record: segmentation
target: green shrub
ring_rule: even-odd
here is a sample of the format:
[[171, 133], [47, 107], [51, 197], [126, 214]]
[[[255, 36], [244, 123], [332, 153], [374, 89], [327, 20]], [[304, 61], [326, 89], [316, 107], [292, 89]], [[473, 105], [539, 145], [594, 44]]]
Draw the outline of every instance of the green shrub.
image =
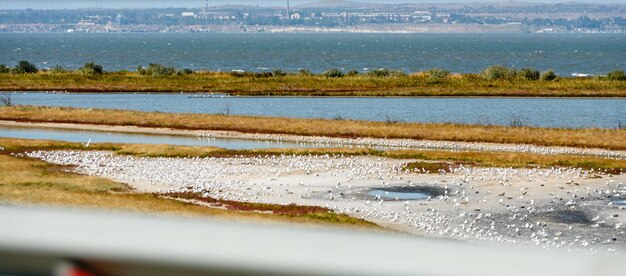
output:
[[405, 72], [397, 70], [398, 71], [392, 71], [391, 76], [394, 77], [404, 77], [408, 76]]
[[67, 71], [63, 66], [59, 65], [56, 65], [51, 68], [50, 68], [49, 72], [55, 74], [66, 73]]
[[8, 73], [10, 72], [10, 68], [8, 66], [4, 64], [0, 64], [0, 73]]
[[155, 76], [168, 76], [175, 75], [177, 72], [175, 68], [174, 67], [170, 67], [159, 64], [152, 63], [146, 68], [139, 66], [137, 70], [138, 71], [140, 75]]
[[520, 70], [517, 73], [518, 78], [525, 80], [538, 80], [540, 77], [540, 72], [537, 70], [530, 68], [524, 68]]
[[269, 78], [274, 76], [272, 72], [257, 72], [259, 73], [255, 73], [255, 77], [260, 78]]
[[549, 69], [541, 73], [540, 79], [543, 81], [552, 81], [556, 79], [558, 77], [552, 69]]
[[390, 70], [386, 68], [382, 68], [384, 69], [378, 69], [367, 73], [368, 76], [377, 77], [400, 77], [405, 76], [407, 75], [403, 72], [402, 71]]
[[337, 69], [331, 69], [329, 70], [324, 72], [322, 75], [326, 77], [333, 78], [340, 78], [344, 76], [344, 73]]
[[481, 72], [481, 76], [484, 78], [488, 80], [500, 80], [511, 79], [516, 76], [516, 72], [515, 70], [504, 67], [503, 66], [495, 65], [496, 66], [492, 66], [488, 67]]
[[428, 70], [427, 69], [426, 73], [428, 76], [428, 82], [431, 83], [440, 83], [446, 80], [450, 74], [450, 72], [449, 71], [438, 68], [432, 68]]
[[608, 73], [607, 77], [609, 80], [618, 81], [626, 81], [626, 75], [624, 71], [622, 70], [615, 70]]
[[255, 75], [255, 73], [243, 71], [244, 70], [234, 70], [230, 72], [230, 75], [234, 77], [250, 77]]
[[19, 61], [17, 65], [12, 69], [12, 73], [20, 74], [29, 73], [36, 73], [39, 71], [37, 67], [33, 64], [27, 61], [23, 60], [21, 61]]
[[351, 70], [347, 72], [346, 75], [349, 76], [356, 76], [360, 74], [357, 70]]
[[306, 69], [300, 69], [299, 72], [300, 75], [305, 76], [312, 76], [313, 74], [312, 72]]
[[368, 72], [367, 74], [368, 76], [379, 77], [386, 77], [390, 76], [390, 70], [385, 68], [383, 69], [379, 69], [372, 71]]
[[102, 75], [103, 73], [103, 69], [102, 65], [94, 63], [95, 62], [87, 62], [82, 68], [78, 69], [78, 72], [84, 75]]
[[279, 69], [277, 69], [273, 71], [273, 76], [276, 77], [282, 77], [287, 75], [288, 74]]
[[178, 74], [179, 75], [190, 75], [194, 73], [194, 71], [188, 68], [184, 68], [184, 69], [179, 71]]

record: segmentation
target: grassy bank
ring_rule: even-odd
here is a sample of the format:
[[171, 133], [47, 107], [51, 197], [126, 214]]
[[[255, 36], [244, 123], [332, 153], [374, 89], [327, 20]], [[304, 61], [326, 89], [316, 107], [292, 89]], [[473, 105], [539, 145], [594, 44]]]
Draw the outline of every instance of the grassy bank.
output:
[[424, 170], [427, 172], [437, 172], [441, 169], [448, 171], [452, 167], [460, 165], [475, 167], [496, 167], [519, 168], [580, 168], [588, 170], [601, 171], [614, 174], [620, 174], [626, 172], [626, 160], [617, 160], [582, 156], [560, 155], [547, 155], [524, 153], [482, 152], [456, 152], [434, 151], [392, 151], [384, 153], [384, 156], [395, 158], [410, 158], [431, 161], [430, 163], [422, 162], [414, 162], [406, 165], [404, 169], [411, 170]]
[[289, 217], [300, 218], [306, 218], [314, 220], [319, 220], [334, 223], [345, 223], [354, 224], [354, 222], [359, 220], [343, 215], [337, 215], [331, 210], [327, 208], [315, 206], [301, 206], [293, 204], [283, 205], [260, 203], [241, 202], [237, 201], [217, 199], [205, 197], [198, 193], [188, 192], [179, 192], [177, 193], [171, 193], [163, 194], [163, 196], [168, 197], [194, 201], [199, 202], [213, 206], [220, 207], [230, 210], [234, 210], [248, 212], [269, 212], [273, 214]]
[[417, 169], [436, 172], [440, 169], [444, 169], [450, 165], [461, 165], [480, 167], [544, 168], [559, 167], [591, 169], [617, 173], [626, 171], [626, 160], [619, 160], [585, 156], [559, 155], [548, 155], [525, 153], [493, 152], [478, 152], [468, 151], [458, 152], [431, 150], [394, 150], [384, 151], [365, 149], [346, 149], [340, 148], [318, 149], [267, 149], [245, 150], [230, 150], [211, 147], [198, 147], [163, 145], [120, 144], [102, 143], [96, 143], [87, 148], [80, 143], [21, 139], [0, 138], [0, 147], [4, 147], [4, 151], [0, 152], [6, 154], [40, 150], [106, 150], [115, 152], [116, 154], [143, 157], [214, 157], [219, 158], [249, 156], [298, 155], [370, 156], [375, 156], [399, 159], [417, 159], [422, 161], [407, 164], [406, 169], [412, 170]]
[[[103, 178], [81, 175], [67, 172], [68, 168], [47, 163], [42, 161], [12, 156], [8, 153], [30, 149], [81, 149], [81, 144], [45, 141], [0, 139], [0, 146], [6, 149], [0, 152], [0, 198], [1, 204], [50, 205], [77, 208], [89, 208], [189, 216], [206, 216], [237, 220], [266, 220], [278, 222], [292, 222], [312, 224], [329, 224], [373, 228], [377, 228], [374, 224], [344, 215], [334, 213], [322, 208], [302, 206], [284, 206], [268, 204], [261, 206], [254, 205], [238, 208], [209, 207], [183, 202], [174, 198], [188, 199], [178, 195], [136, 193], [126, 185]], [[94, 149], [124, 149], [124, 145], [97, 145]], [[175, 149], [184, 153], [185, 148]], [[233, 206], [237, 202], [227, 202]]]
[[204, 114], [185, 114], [155, 113], [132, 111], [45, 107], [16, 106], [14, 107], [0, 107], [0, 120], [10, 120], [26, 122], [47, 122], [85, 124], [153, 127], [178, 129], [235, 131], [247, 133], [289, 134], [311, 136], [346, 137], [399, 138], [447, 141], [484, 142], [528, 144], [547, 146], [567, 146], [587, 148], [597, 148], [626, 150], [626, 129], [555, 129], [524, 127], [484, 126], [451, 124], [395, 123], [340, 120], [306, 119], [216, 115]]
[[96, 75], [83, 74], [78, 71], [57, 73], [41, 71], [33, 74], [0, 74], [0, 91], [51, 91], [90, 92], [214, 92], [252, 96], [433, 96], [515, 96], [580, 97], [626, 97], [626, 81], [612, 80], [601, 78], [559, 78], [552, 80], [530, 80], [522, 78], [487, 78], [479, 74], [449, 75], [424, 72], [412, 74], [396, 73], [343, 75], [339, 77], [332, 77], [307, 73], [272, 74], [201, 72], [177, 75], [143, 75], [137, 72], [107, 72]]

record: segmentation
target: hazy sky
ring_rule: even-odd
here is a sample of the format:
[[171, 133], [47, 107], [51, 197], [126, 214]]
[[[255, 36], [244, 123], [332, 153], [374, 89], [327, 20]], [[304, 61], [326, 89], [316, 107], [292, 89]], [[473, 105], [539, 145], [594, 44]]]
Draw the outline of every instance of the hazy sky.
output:
[[[110, 8], [153, 8], [176, 7], [200, 7], [204, 6], [204, 0], [138, 0], [0, 0], [0, 9], [22, 9], [26, 8], [41, 9], [89, 8], [95, 7]], [[284, 6], [287, 0], [233, 0], [229, 1], [221, 0], [209, 0], [209, 6], [229, 4], [240, 4], [270, 6]], [[495, 2], [495, 0], [360, 0], [357, 2], [382, 3], [430, 3], [453, 2]], [[626, 0], [610, 0], [600, 1], [589, 0], [578, 2], [601, 3], [626, 3]], [[545, 3], [566, 2], [572, 0], [550, 0], [546, 1], [534, 0], [516, 0], [520, 2], [534, 2]], [[290, 0], [293, 5], [315, 2], [320, 0]]]

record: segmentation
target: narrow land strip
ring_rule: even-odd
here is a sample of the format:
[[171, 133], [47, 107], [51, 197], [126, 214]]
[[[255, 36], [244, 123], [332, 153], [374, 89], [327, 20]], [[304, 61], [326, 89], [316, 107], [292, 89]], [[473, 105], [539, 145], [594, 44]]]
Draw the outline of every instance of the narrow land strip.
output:
[[[599, 157], [617, 159], [626, 159], [626, 150], [610, 150], [594, 148], [587, 148], [540, 146], [521, 144], [489, 143], [485, 142], [467, 142], [379, 138], [351, 138], [273, 134], [244, 133], [233, 131], [212, 131], [177, 129], [146, 127], [109, 125], [27, 122], [6, 121], [0, 120], [0, 127], [5, 127], [29, 130], [30, 129], [59, 129], [75, 131], [85, 131], [115, 133], [160, 135], [169, 136], [186, 136], [201, 139], [236, 139], [256, 141], [264, 141], [273, 143], [292, 142], [320, 149], [336, 149], [345, 150], [350, 148], [367, 149], [363, 152], [375, 151], [408, 150], [422, 150], [488, 152], [499, 152], [524, 153], [548, 155], [570, 155]], [[88, 139], [88, 135], [84, 138]]]
[[587, 156], [577, 156], [562, 154], [555, 154], [551, 155], [527, 153], [501, 152], [453, 151], [429, 150], [375, 150], [363, 148], [272, 149], [238, 150], [232, 150], [210, 147], [162, 145], [99, 143], [92, 144], [88, 147], [81, 143], [39, 140], [0, 138], [0, 153], [12, 154], [30, 151], [63, 150], [89, 150], [110, 151], [120, 155], [127, 155], [141, 157], [177, 157], [186, 158], [197, 157], [201, 158], [212, 157], [216, 158], [274, 156], [294, 155], [299, 156], [321, 156], [325, 155], [336, 156], [374, 156], [388, 158], [409, 160], [413, 159], [426, 161], [424, 162], [409, 162], [404, 169], [418, 171], [428, 171], [436, 173], [440, 170], [432, 171], [433, 163], [443, 162], [446, 167], [455, 167], [459, 165], [474, 167], [540, 168], [550, 168], [557, 167], [591, 169], [619, 174], [626, 171], [626, 160]]
[[0, 74], [0, 91], [58, 91], [81, 92], [212, 92], [246, 96], [495, 96], [518, 97], [626, 97], [626, 81], [612, 80], [605, 78], [558, 78], [549, 81], [539, 80], [527, 80], [514, 77], [507, 77], [491, 79], [478, 74], [452, 75], [445, 74], [441, 76], [427, 72], [408, 74], [390, 71], [384, 71], [388, 74], [362, 74], [351, 76], [333, 77], [311, 74], [260, 74], [248, 73], [237, 74], [213, 72], [200, 72], [184, 75], [144, 76], [134, 72], [110, 72], [99, 75], [87, 75], [75, 72], [64, 72], [60, 73], [42, 72], [35, 74]]
[[539, 146], [589, 148], [613, 150], [626, 150], [626, 129], [560, 129], [550, 128], [467, 125], [444, 123], [396, 123], [343, 120], [307, 119], [216, 115], [212, 114], [181, 114], [116, 110], [90, 109], [53, 107], [15, 106], [13, 107], [0, 107], [0, 120], [23, 122], [81, 124], [119, 126], [129, 126], [153, 128], [165, 128], [179, 130], [226, 131], [254, 134], [270, 134], [350, 138], [375, 138], [490, 143], [535, 145]]

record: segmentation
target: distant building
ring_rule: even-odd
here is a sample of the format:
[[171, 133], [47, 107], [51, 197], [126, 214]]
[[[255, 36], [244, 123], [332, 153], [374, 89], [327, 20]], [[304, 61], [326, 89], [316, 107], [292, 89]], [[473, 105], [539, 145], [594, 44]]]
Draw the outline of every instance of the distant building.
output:
[[195, 17], [195, 13], [193, 12], [182, 12], [181, 16], [184, 17]]
[[95, 22], [94, 22], [90, 20], [82, 20], [82, 19], [76, 24], [79, 26], [95, 26]]
[[221, 20], [226, 20], [224, 21], [231, 20], [235, 20], [237, 17], [236, 13], [232, 12], [200, 12], [199, 17], [204, 19]]

